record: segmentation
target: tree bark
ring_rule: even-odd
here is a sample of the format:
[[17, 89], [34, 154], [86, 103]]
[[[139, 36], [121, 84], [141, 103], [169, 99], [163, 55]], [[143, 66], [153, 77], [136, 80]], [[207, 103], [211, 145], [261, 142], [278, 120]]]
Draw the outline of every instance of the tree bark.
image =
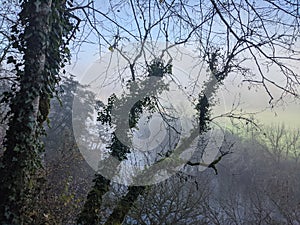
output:
[[[51, 11], [52, 0], [34, 1], [25, 1], [21, 4], [22, 9], [19, 15], [19, 20], [25, 31], [19, 30], [19, 38], [24, 41], [23, 50], [23, 62], [24, 69], [21, 71], [17, 71], [20, 82], [19, 89], [15, 94], [10, 103], [10, 117], [6, 136], [4, 144], [4, 152], [1, 164], [0, 172], [1, 176], [0, 184], [0, 218], [1, 224], [17, 225], [30, 223], [26, 218], [25, 213], [30, 205], [34, 184], [34, 178], [40, 166], [40, 146], [37, 139], [37, 135], [40, 94], [45, 80], [46, 80], [45, 65], [46, 58], [47, 40], [50, 30], [49, 20]], [[20, 52], [20, 47], [17, 47]]]
[[126, 216], [129, 212], [131, 208], [140, 195], [143, 194], [146, 188], [146, 186], [130, 186], [126, 195], [123, 196], [114, 209], [112, 213], [107, 220], [104, 225], [121, 225], [124, 220]]
[[110, 185], [110, 180], [109, 180], [100, 174], [97, 174], [94, 180], [94, 185], [92, 189], [88, 194], [87, 199], [82, 210], [79, 215], [77, 220], [77, 224], [80, 225], [96, 225], [100, 223], [101, 217], [100, 213], [102, 201], [103, 196], [108, 192]]

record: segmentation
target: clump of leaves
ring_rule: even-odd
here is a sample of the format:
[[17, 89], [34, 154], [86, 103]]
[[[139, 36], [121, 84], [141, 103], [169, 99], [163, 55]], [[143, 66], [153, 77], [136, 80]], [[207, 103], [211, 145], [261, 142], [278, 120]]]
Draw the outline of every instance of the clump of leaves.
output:
[[163, 60], [159, 58], [155, 58], [148, 67], [148, 76], [162, 77], [167, 74], [172, 74], [172, 64], [168, 63], [167, 65], [163, 65], [165, 64]]

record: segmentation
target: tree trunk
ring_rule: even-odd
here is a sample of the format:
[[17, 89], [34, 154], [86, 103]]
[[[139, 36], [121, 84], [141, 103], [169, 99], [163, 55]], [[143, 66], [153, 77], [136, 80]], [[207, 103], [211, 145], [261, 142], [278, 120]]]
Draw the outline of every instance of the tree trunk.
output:
[[[226, 77], [227, 73], [223, 72], [217, 72], [214, 64], [211, 68], [211, 79], [207, 81], [206, 85], [203, 92], [205, 94], [199, 96], [199, 101], [196, 108], [199, 113], [199, 131], [197, 131], [197, 135], [207, 132], [208, 128], [210, 124], [210, 116], [209, 111], [211, 106], [209, 103], [213, 98], [218, 87], [221, 81], [223, 81]], [[130, 186], [128, 189], [128, 193], [124, 196], [123, 196], [114, 209], [112, 213], [106, 221], [105, 225], [121, 225], [123, 221], [133, 205], [140, 195], [144, 193], [146, 186]], [[147, 171], [143, 174], [136, 180], [143, 180], [143, 176], [145, 178], [153, 176], [153, 172], [158, 170], [153, 168], [157, 165], [155, 164], [148, 169], [149, 173], [147, 175]], [[184, 148], [185, 144], [183, 142], [175, 151], [181, 153], [181, 148]], [[191, 137], [191, 142], [195, 138], [193, 134], [184, 142], [188, 142]], [[178, 166], [176, 161], [174, 167]], [[176, 154], [174, 151], [172, 154]]]
[[122, 197], [118, 204], [114, 209], [112, 213], [107, 220], [104, 225], [121, 225], [124, 220], [126, 216], [129, 212], [134, 203], [138, 198], [141, 194], [143, 194], [146, 188], [146, 186], [130, 186], [126, 195]]
[[24, 216], [30, 205], [35, 181], [34, 178], [40, 166], [40, 155], [41, 145], [37, 139], [40, 96], [41, 90], [46, 79], [45, 67], [47, 43], [47, 38], [50, 32], [49, 23], [52, 0], [47, 0], [41, 1], [37, 0], [23, 2], [21, 6], [22, 10], [19, 16], [19, 20], [24, 28], [23, 32], [21, 28], [18, 32], [19, 38], [24, 40], [22, 51], [20, 46], [16, 47], [23, 53], [24, 69], [17, 71], [20, 82], [19, 89], [11, 100], [10, 105], [10, 118], [4, 146], [5, 150], [2, 159], [0, 171], [1, 177], [0, 184], [0, 218], [1, 224], [26, 224], [30, 223]]
[[102, 201], [103, 196], [108, 192], [110, 185], [110, 180], [106, 178], [100, 174], [97, 174], [94, 180], [94, 185], [92, 189], [88, 194], [87, 199], [81, 212], [78, 217], [77, 222], [78, 225], [96, 225], [100, 223], [101, 215], [100, 213]]

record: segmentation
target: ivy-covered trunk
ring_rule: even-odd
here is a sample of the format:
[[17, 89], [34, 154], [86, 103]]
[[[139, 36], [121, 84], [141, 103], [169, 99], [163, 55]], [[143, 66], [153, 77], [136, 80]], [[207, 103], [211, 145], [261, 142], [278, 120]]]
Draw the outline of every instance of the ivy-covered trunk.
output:
[[21, 8], [19, 15], [19, 23], [12, 27], [12, 34], [13, 46], [20, 54], [23, 58], [19, 61], [12, 56], [8, 57], [8, 63], [14, 64], [19, 82], [18, 86], [4, 97], [10, 103], [9, 121], [8, 128], [4, 145], [5, 150], [2, 158], [0, 170], [1, 177], [0, 184], [0, 222], [2, 225], [9, 224], [9, 225], [34, 224], [34, 218], [37, 214], [30, 210], [32, 200], [35, 196], [37, 184], [37, 175], [42, 167], [41, 162], [40, 154], [43, 149], [43, 144], [39, 141], [39, 137], [43, 132], [42, 124], [47, 118], [50, 106], [49, 100], [53, 96], [54, 90], [58, 80], [58, 72], [61, 65], [61, 62], [65, 55], [60, 53], [63, 40], [64, 31], [66, 27], [63, 15], [63, 2], [56, 0], [32, 0], [30, 1], [22, 1]]
[[[175, 149], [172, 149], [172, 155], [180, 155], [185, 150], [185, 146], [194, 140], [196, 136], [203, 134], [209, 130], [210, 124], [210, 114], [211, 106], [210, 102], [212, 102], [217, 90], [227, 75], [231, 67], [227, 66], [222, 70], [218, 72], [217, 67], [217, 52], [212, 52], [209, 64], [211, 74], [209, 79], [205, 84], [202, 91], [199, 95], [198, 102], [195, 109], [198, 111], [198, 122], [199, 124], [198, 129], [195, 129], [188, 138]], [[95, 180], [95, 184], [87, 199], [85, 206], [79, 218], [80, 219], [78, 225], [96, 224], [100, 224], [100, 212], [102, 197], [108, 190], [109, 182], [100, 175]], [[104, 224], [105, 225], [121, 225], [134, 204], [140, 195], [144, 194], [145, 190], [151, 186], [128, 186], [128, 192], [123, 196], [121, 198]], [[134, 178], [137, 180], [147, 179], [147, 177], [153, 177], [156, 170], [160, 167], [158, 163], [154, 163], [154, 165], [150, 166], [146, 172]], [[125, 159], [119, 155], [121, 153], [125, 155], [127, 152], [121, 149], [119, 144], [117, 148], [112, 148], [112, 155], [117, 156], [120, 162]], [[175, 160], [165, 164], [172, 168], [181, 165], [182, 161], [180, 160]], [[164, 160], [168, 160], [167, 156]], [[112, 169], [110, 170], [114, 171], [117, 169]], [[116, 141], [112, 142], [116, 144]], [[176, 156], [172, 158], [176, 159]]]
[[128, 214], [136, 200], [138, 199], [138, 197], [144, 193], [146, 189], [146, 186], [130, 186], [126, 195], [123, 196], [118, 203], [111, 214], [108, 218], [104, 225], [121, 225], [125, 218], [127, 214]]
[[[111, 156], [107, 158], [106, 164], [103, 163], [95, 177], [94, 181], [93, 179], [94, 184], [92, 188], [88, 194], [86, 201], [82, 210], [78, 216], [77, 221], [77, 225], [95, 225], [100, 223], [102, 218], [101, 217], [101, 210], [102, 200], [105, 194], [110, 190], [111, 180], [103, 176], [101, 172], [103, 172], [102, 169], [107, 171], [103, 173], [110, 176], [108, 177], [113, 177], [116, 172], [120, 164], [125, 158], [126, 153], [129, 151], [128, 147], [124, 145], [115, 137], [111, 146], [110, 147], [112, 150]], [[118, 160], [118, 162], [109, 160], [115, 156]], [[113, 163], [108, 163], [110, 162], [115, 162]]]
[[78, 216], [77, 221], [77, 225], [87, 225], [100, 224], [101, 216], [101, 211], [100, 213], [103, 196], [109, 191], [110, 184], [110, 180], [106, 178], [100, 174], [97, 174], [94, 180], [93, 179], [94, 185], [88, 194], [87, 199], [82, 210]]

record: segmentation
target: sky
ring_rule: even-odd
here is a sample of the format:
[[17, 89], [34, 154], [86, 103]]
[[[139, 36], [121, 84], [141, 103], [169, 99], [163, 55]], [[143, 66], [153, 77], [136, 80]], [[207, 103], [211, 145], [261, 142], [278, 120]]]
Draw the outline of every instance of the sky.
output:
[[[256, 117], [264, 123], [268, 124], [277, 123], [285, 123], [289, 126], [294, 127], [300, 127], [300, 120], [297, 114], [300, 112], [300, 101], [296, 102], [288, 95], [284, 101], [272, 108], [269, 104], [269, 97], [264, 89], [252, 87], [250, 90], [248, 84], [242, 82], [242, 77], [238, 74], [232, 74], [226, 78], [225, 85], [221, 87], [218, 93], [219, 102], [214, 111], [216, 115], [228, 112], [239, 103], [238, 110], [242, 109], [243, 111], [252, 113], [257, 112]], [[121, 92], [122, 87], [115, 83], [121, 83], [123, 77], [125, 81], [129, 79], [128, 70], [120, 76], [121, 71], [116, 68], [124, 68], [129, 65], [126, 62], [121, 60], [116, 52], [112, 52], [102, 46], [100, 56], [98, 45], [96, 44], [84, 43], [78, 53], [73, 56], [72, 64], [68, 68], [72, 74], [74, 74], [78, 80], [85, 84], [91, 84], [93, 89], [95, 90], [100, 98], [105, 101], [110, 94], [114, 92]], [[184, 107], [188, 114], [193, 112], [193, 107], [186, 103], [190, 98], [184, 95], [181, 90], [185, 91], [188, 95], [196, 96], [201, 89], [201, 85], [207, 76], [205, 68], [201, 68], [201, 60], [188, 56], [196, 56], [190, 47], [182, 47], [181, 51], [186, 54], [178, 54], [172, 63], [174, 76], [177, 83], [182, 83], [181, 87], [174, 86], [170, 93], [171, 96], [175, 102], [184, 102]], [[117, 2], [115, 8], [111, 9], [112, 2], [108, 1], [95, 2], [97, 8], [101, 6], [102, 12], [119, 22], [126, 28], [137, 34], [137, 27], [132, 15], [127, 12], [132, 10], [129, 4], [125, 6], [121, 4], [119, 8]], [[116, 29], [115, 24], [101, 16], [98, 21], [100, 30], [108, 41], [113, 41], [112, 37]], [[265, 71], [268, 76], [278, 82], [282, 82], [283, 78], [278, 71], [270, 69]], [[253, 65], [253, 61], [248, 61], [246, 66], [251, 68], [251, 72], [258, 73], [257, 69]], [[130, 46], [124, 46], [123, 52], [128, 51], [127, 57], [130, 58], [135, 54], [130, 54]], [[275, 97], [280, 95], [280, 91], [270, 88]], [[97, 43], [97, 35], [94, 35], [92, 40]], [[269, 30], [270, 34], [276, 33], [275, 30]], [[157, 49], [150, 49], [149, 55]], [[219, 24], [214, 25], [224, 31], [224, 27], [221, 29]], [[176, 55], [177, 50], [173, 50], [172, 55]], [[197, 81], [199, 86], [192, 86]], [[297, 70], [300, 72], [299, 66], [295, 65]], [[123, 40], [127, 44], [133, 42]], [[154, 37], [157, 32], [154, 30]], [[125, 34], [130, 37], [124, 30]], [[137, 18], [140, 23], [140, 18]]]
[[[220, 114], [230, 111], [231, 108], [236, 106], [239, 102], [240, 106], [239, 109], [241, 109], [245, 112], [253, 113], [257, 112], [255, 117], [263, 123], [269, 125], [275, 123], [283, 123], [293, 128], [300, 128], [300, 119], [299, 115], [300, 109], [300, 101], [294, 101], [291, 96], [286, 97], [283, 101], [272, 108], [269, 104], [269, 97], [263, 89], [253, 87], [249, 89], [247, 84], [239, 85], [242, 83], [240, 78], [235, 75], [230, 75], [225, 82], [224, 86], [220, 88], [218, 95], [219, 103], [216, 108], [216, 112]], [[113, 66], [109, 65], [112, 68], [117, 68], [118, 59], [115, 53], [108, 51], [100, 57], [95, 48], [91, 49], [88, 47], [83, 49], [78, 55], [77, 59], [73, 59], [74, 63], [68, 66], [68, 70], [75, 75], [78, 80], [85, 84], [89, 84], [93, 86], [104, 101], [113, 92], [120, 92], [122, 87], [110, 84], [110, 82], [117, 77], [116, 71], [112, 69], [106, 70], [110, 61]], [[205, 77], [205, 69], [198, 66], [193, 65], [193, 58], [189, 57], [188, 55], [193, 53], [188, 49], [183, 49], [188, 52], [185, 56], [181, 56], [176, 60], [173, 61], [174, 67], [173, 71], [176, 75], [177, 78], [184, 77], [181, 82], [189, 85], [191, 81], [195, 80], [201, 70], [201, 77]], [[181, 102], [185, 102], [185, 96], [177, 95], [177, 100]], [[111, 77], [111, 79], [106, 80], [106, 85], [101, 85], [105, 76], [107, 77]], [[126, 67], [127, 63], [121, 60], [121, 67]], [[273, 90], [275, 94], [280, 92], [277, 90]], [[188, 110], [194, 110], [190, 106]], [[111, 76], [112, 70], [115, 75]], [[190, 78], [189, 82], [185, 79]]]
[[[119, 96], [126, 91], [126, 82], [131, 79], [130, 69], [128, 63], [124, 58], [130, 59], [130, 63], [137, 56], [141, 45], [137, 42], [122, 39], [119, 44], [118, 48], [122, 50], [122, 57], [116, 49], [102, 46], [110, 46], [111, 44], [102, 45], [101, 54], [99, 54], [99, 49], [97, 44], [84, 43], [77, 54], [73, 55], [73, 60], [68, 69], [81, 83], [90, 85], [89, 89], [95, 92], [98, 99], [106, 103], [108, 97], [115, 92]], [[269, 104], [270, 98], [264, 89], [256, 87], [251, 87], [246, 83], [242, 82], [243, 78], [239, 73], [231, 73], [226, 79], [219, 89], [212, 109], [212, 117], [217, 117], [230, 112], [234, 109], [234, 114], [249, 115], [254, 115], [254, 118], [259, 120], [259, 123], [265, 125], [279, 124], [284, 123], [286, 127], [295, 128], [300, 128], [300, 120], [298, 114], [300, 111], [300, 102], [295, 102], [291, 97], [287, 97], [279, 104], [272, 108]], [[169, 90], [164, 92], [160, 97], [160, 101], [166, 110], [172, 106], [176, 112], [173, 116], [180, 118], [183, 129], [187, 137], [190, 135], [190, 131], [194, 129], [193, 118], [196, 114], [195, 107], [197, 97], [203, 88], [203, 84], [209, 78], [209, 73], [206, 68], [207, 64], [202, 58], [198, 57], [197, 50], [195, 46], [190, 45], [169, 49], [170, 57], [166, 54], [164, 58], [166, 64], [172, 58], [172, 76], [164, 76], [165, 81], [170, 84]], [[160, 56], [166, 44], [159, 39], [154, 42], [146, 42], [144, 47], [145, 51], [142, 56], [136, 63], [136, 73], [137, 81], [141, 80], [147, 76], [144, 60], [145, 58], [149, 64], [154, 57]], [[152, 134], [145, 134], [137, 132], [133, 132], [135, 144], [143, 149], [145, 144], [155, 145], [163, 141], [158, 138], [166, 135], [151, 136], [154, 132], [149, 132]], [[277, 82], [282, 82], [283, 78], [279, 72], [271, 68], [268, 70], [264, 71], [266, 75], [273, 78]], [[256, 73], [258, 72], [250, 56], [243, 53], [241, 57], [250, 58], [243, 64], [249, 68], [251, 72]], [[137, 29], [133, 20], [130, 22], [130, 15], [129, 14], [122, 24], [137, 33]], [[111, 24], [104, 24], [108, 29], [111, 25], [111, 30], [104, 31], [104, 35], [110, 36], [110, 41], [113, 43], [114, 27], [112, 22]], [[160, 123], [156, 121], [155, 123], [148, 122], [149, 129], [163, 131]], [[227, 121], [220, 119], [213, 122], [218, 122], [221, 128], [233, 127]], [[280, 92], [270, 87], [270, 89], [275, 98], [279, 96]], [[93, 165], [93, 169], [97, 169], [98, 163], [98, 158]], [[92, 155], [87, 161], [97, 159]], [[211, 160], [216, 155], [207, 157]], [[111, 13], [115, 16], [120, 16], [120, 14]], [[126, 16], [122, 11], [121, 16]], [[153, 36], [157, 35], [155, 30]], [[97, 38], [93, 41], [97, 43]], [[217, 138], [219, 141], [223, 138]], [[296, 68], [300, 72], [300, 68]]]

